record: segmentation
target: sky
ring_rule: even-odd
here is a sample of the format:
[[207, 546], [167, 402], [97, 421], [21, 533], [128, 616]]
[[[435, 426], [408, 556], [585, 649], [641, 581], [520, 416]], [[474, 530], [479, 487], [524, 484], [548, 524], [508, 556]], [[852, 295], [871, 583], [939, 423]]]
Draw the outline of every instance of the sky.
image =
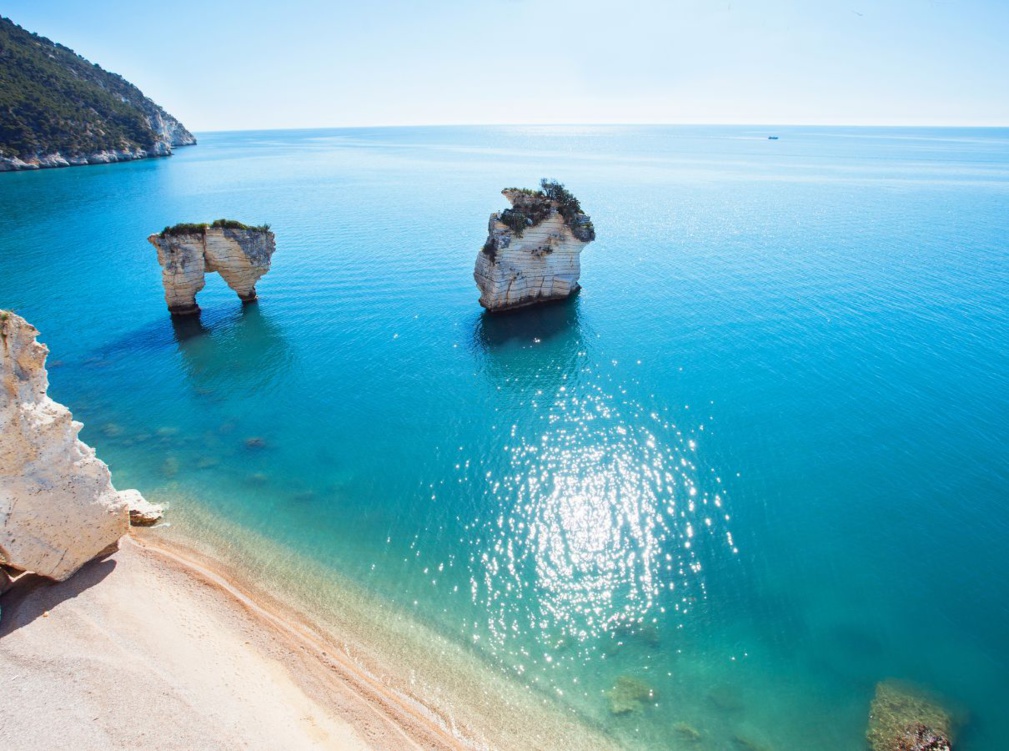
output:
[[193, 131], [397, 125], [543, 123], [702, 123], [1009, 126], [1009, 0], [464, 0], [289, 0], [264, 4], [253, 0], [174, 0], [166, 4], [122, 0], [3, 0], [0, 13], [23, 27], [56, 41], [131, 81]]

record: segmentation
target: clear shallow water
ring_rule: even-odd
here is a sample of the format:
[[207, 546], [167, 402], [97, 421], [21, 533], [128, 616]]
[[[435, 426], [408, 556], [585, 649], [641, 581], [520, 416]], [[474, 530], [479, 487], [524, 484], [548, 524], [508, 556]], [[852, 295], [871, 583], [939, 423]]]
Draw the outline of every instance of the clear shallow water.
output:
[[[210, 134], [169, 160], [1, 176], [0, 303], [32, 320], [51, 349], [51, 394], [72, 408], [121, 487], [137, 486], [153, 499], [172, 499], [175, 523], [200, 519], [204, 507], [373, 593], [630, 745], [677, 747], [679, 721], [701, 731], [703, 748], [739, 748], [736, 735], [767, 749], [860, 749], [875, 681], [899, 676], [937, 691], [969, 715], [961, 749], [1000, 749], [1009, 687], [1009, 510], [1009, 130], [778, 128], [772, 143], [765, 128], [527, 128], [392, 129]], [[490, 212], [503, 207], [502, 186], [535, 184], [542, 175], [563, 179], [592, 215], [600, 239], [583, 253], [583, 295], [570, 303], [499, 319], [482, 316], [470, 272]], [[215, 276], [201, 294], [202, 321], [174, 326], [165, 311], [154, 250], [144, 238], [167, 224], [225, 217], [272, 224], [279, 246], [256, 307], [244, 308]], [[614, 717], [606, 694], [621, 675], [643, 680], [656, 691], [657, 706]]]

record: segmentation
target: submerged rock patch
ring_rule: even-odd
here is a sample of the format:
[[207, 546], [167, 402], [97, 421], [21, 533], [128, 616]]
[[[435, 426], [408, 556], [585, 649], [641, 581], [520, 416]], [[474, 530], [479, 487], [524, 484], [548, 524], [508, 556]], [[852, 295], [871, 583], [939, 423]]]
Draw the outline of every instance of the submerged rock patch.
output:
[[617, 678], [613, 687], [607, 694], [611, 713], [617, 715], [641, 712], [646, 706], [656, 703], [656, 692], [651, 686], [639, 678], [624, 675]]
[[878, 684], [870, 708], [869, 724], [866, 736], [872, 751], [952, 751], [952, 720], [948, 712], [937, 703], [913, 687], [894, 681], [885, 681]]

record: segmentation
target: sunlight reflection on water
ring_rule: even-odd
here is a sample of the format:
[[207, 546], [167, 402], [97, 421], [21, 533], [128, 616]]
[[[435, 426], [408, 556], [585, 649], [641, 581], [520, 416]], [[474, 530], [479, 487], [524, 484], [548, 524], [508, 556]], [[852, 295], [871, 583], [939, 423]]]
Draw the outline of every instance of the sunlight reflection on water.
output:
[[584, 658], [607, 632], [653, 624], [670, 609], [672, 618], [686, 615], [692, 603], [706, 596], [703, 568], [694, 548], [694, 538], [702, 534], [722, 538], [731, 549], [732, 541], [721, 495], [701, 489], [695, 457], [697, 444], [655, 413], [649, 413], [639, 404], [617, 400], [599, 387], [583, 390], [582, 396], [569, 396], [562, 385], [549, 409], [548, 428], [539, 435], [516, 437], [508, 452], [507, 470], [500, 478], [488, 473], [488, 492], [496, 502], [498, 515], [485, 521], [485, 549], [472, 554], [472, 599], [486, 608], [492, 641], [504, 648], [511, 635], [538, 631], [546, 645], [560, 637], [586, 646]]

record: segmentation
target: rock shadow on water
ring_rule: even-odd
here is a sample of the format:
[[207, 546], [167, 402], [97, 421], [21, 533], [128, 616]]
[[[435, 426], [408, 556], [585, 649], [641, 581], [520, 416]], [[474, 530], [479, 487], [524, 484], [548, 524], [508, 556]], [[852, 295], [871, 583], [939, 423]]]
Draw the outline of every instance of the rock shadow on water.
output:
[[526, 386], [542, 389], [555, 388], [584, 369], [588, 363], [585, 326], [580, 315], [578, 298], [569, 299], [500, 314], [482, 313], [474, 322], [472, 339], [474, 351], [480, 360], [483, 370], [497, 386], [521, 387]]
[[174, 348], [182, 355], [187, 371], [199, 393], [212, 394], [214, 386], [242, 387], [271, 381], [288, 367], [292, 359], [291, 348], [281, 331], [253, 301], [236, 309], [232, 307], [203, 310], [202, 315], [155, 321], [142, 326], [86, 355], [79, 363], [63, 363], [69, 369], [114, 369], [118, 373], [120, 365], [126, 364], [131, 368], [158, 358]]
[[579, 300], [576, 295], [565, 299], [503, 313], [482, 313], [475, 321], [474, 338], [478, 347], [487, 353], [506, 347], [526, 346], [549, 341], [561, 336], [569, 336], [578, 331], [580, 325]]
[[[75, 411], [86, 425], [87, 434], [104, 446], [130, 447], [138, 443], [156, 443], [160, 449], [174, 449], [201, 443], [200, 437], [179, 428], [180, 413], [174, 400], [187, 390], [202, 404], [209, 405], [226, 401], [235, 393], [259, 396], [275, 388], [294, 361], [293, 350], [281, 330], [253, 303], [236, 308], [207, 309], [199, 316], [160, 319], [138, 327], [67, 364], [62, 375], [76, 383], [91, 384], [91, 390], [74, 399]], [[142, 410], [134, 410], [139, 398], [146, 397]], [[92, 369], [96, 367], [103, 368], [99, 376]], [[164, 474], [154, 465], [153, 474]]]
[[214, 316], [212, 310], [199, 317], [174, 317], [170, 323], [178, 351], [182, 358], [186, 374], [197, 394], [211, 398], [218, 393], [230, 393], [235, 391], [260, 392], [270, 388], [289, 368], [293, 359], [292, 349], [280, 329], [264, 315], [257, 304], [245, 304], [237, 311], [224, 316]]
[[210, 330], [203, 322], [200, 316], [189, 316], [187, 317], [174, 317], [170, 319], [173, 333], [175, 341], [180, 347], [187, 342], [210, 334]]

